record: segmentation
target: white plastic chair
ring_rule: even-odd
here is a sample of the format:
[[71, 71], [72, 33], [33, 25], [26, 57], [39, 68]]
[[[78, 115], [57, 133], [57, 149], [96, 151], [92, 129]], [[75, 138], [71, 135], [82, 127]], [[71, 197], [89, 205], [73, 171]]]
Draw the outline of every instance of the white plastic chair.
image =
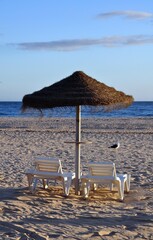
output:
[[92, 188], [95, 190], [98, 186], [98, 184], [104, 184], [109, 185], [111, 192], [113, 189], [113, 185], [115, 185], [117, 187], [120, 200], [123, 200], [124, 198], [124, 191], [129, 192], [130, 188], [130, 174], [117, 174], [116, 171], [115, 163], [110, 162], [106, 162], [96, 163], [90, 162], [88, 165], [88, 174], [86, 175], [82, 175], [81, 178], [81, 185], [83, 198], [88, 198], [90, 189]]
[[75, 175], [74, 173], [68, 172], [63, 172], [61, 162], [59, 159], [53, 158], [40, 157], [35, 159], [35, 167], [36, 168], [27, 170], [25, 173], [27, 176], [29, 188], [33, 193], [36, 189], [37, 184], [39, 180], [41, 180], [45, 189], [48, 188], [48, 184], [50, 180], [54, 180], [54, 182], [58, 181], [62, 182], [63, 188], [63, 189], [65, 196], [68, 196], [72, 180], [74, 179]]

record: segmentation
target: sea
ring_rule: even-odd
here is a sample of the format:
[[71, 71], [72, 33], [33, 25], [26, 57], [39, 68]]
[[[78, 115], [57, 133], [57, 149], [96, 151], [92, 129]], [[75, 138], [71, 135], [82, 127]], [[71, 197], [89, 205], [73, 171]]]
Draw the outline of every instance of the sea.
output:
[[[153, 101], [134, 101], [132, 105], [126, 108], [110, 111], [106, 111], [105, 109], [94, 107], [82, 106], [81, 109], [81, 116], [85, 118], [97, 117], [100, 118], [100, 117], [105, 118], [140, 118], [153, 117]], [[34, 117], [43, 116], [48, 118], [51, 117], [60, 117], [58, 118], [65, 117], [74, 117], [76, 113], [75, 112], [75, 108], [58, 108], [43, 110], [41, 113], [40, 111], [31, 109], [23, 113], [21, 110], [22, 104], [22, 102], [12, 102], [14, 101], [8, 102], [3, 102], [0, 102], [0, 117], [17, 117], [21, 118], [26, 117]]]

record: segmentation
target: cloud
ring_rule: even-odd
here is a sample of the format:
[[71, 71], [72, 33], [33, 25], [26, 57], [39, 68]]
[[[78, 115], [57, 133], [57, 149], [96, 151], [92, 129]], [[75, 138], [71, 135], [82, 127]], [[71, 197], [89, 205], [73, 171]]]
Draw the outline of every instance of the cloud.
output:
[[75, 51], [84, 48], [93, 46], [108, 47], [108, 48], [113, 47], [119, 47], [136, 45], [140, 45], [153, 44], [153, 35], [134, 35], [130, 36], [116, 36], [104, 37], [97, 39], [82, 39], [62, 40], [58, 41], [40, 42], [27, 42], [16, 44], [15, 44], [19, 49], [32, 51], [36, 50], [36, 51], [40, 50], [53, 51]]
[[153, 13], [146, 12], [132, 11], [111, 11], [113, 12], [108, 12], [102, 13], [97, 15], [97, 17], [102, 19], [107, 18], [115, 17], [120, 16], [122, 16], [128, 19], [132, 19], [141, 20], [153, 18]]
[[78, 39], [75, 39], [71, 40], [66, 40], [56, 41], [44, 42], [20, 43], [18, 45], [21, 49], [28, 50], [47, 50], [64, 51], [70, 51], [79, 49], [86, 46], [92, 45], [93, 40], [85, 39], [80, 40]]

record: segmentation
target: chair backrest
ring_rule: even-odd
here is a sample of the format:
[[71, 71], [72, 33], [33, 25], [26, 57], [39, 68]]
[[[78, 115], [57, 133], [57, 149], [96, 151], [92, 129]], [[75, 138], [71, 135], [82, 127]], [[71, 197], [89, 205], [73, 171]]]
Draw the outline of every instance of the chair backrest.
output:
[[96, 163], [90, 162], [88, 165], [88, 171], [90, 175], [95, 176], [111, 176], [116, 177], [116, 172], [115, 163], [109, 162], [104, 162]]
[[50, 158], [44, 157], [46, 158], [40, 157], [39, 157], [35, 159], [35, 166], [38, 171], [49, 172], [59, 173], [63, 173], [62, 168], [61, 161], [58, 159], [54, 158]]

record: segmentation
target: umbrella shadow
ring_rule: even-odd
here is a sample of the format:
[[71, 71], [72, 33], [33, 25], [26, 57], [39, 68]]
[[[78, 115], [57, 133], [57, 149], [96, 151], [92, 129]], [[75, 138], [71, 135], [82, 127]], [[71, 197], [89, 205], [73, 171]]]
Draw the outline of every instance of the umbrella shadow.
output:
[[0, 194], [1, 192], [0, 197], [0, 201], [7, 200], [16, 200], [19, 198], [17, 197], [24, 196], [25, 196], [25, 191], [28, 189], [24, 187], [25, 188], [0, 188]]
[[[38, 232], [37, 233], [32, 230], [27, 229], [28, 224], [40, 226], [43, 224], [46, 225], [55, 226], [55, 227], [59, 226], [67, 229], [68, 225], [71, 229], [78, 227], [86, 229], [86, 234], [90, 234], [92, 229], [100, 229], [106, 227], [111, 228], [110, 237], [113, 232], [114, 226], [122, 227], [124, 225], [126, 230], [135, 231], [139, 225], [148, 225], [148, 226], [153, 224], [153, 214], [139, 212], [135, 215], [127, 215], [123, 214], [118, 216], [114, 215], [113, 213], [108, 216], [104, 215], [102, 211], [98, 212], [94, 211], [94, 213], [88, 212], [84, 204], [84, 211], [79, 211], [79, 206], [82, 210], [82, 205], [78, 205], [78, 211], [74, 212], [74, 207], [71, 211], [71, 202], [75, 198], [70, 195], [70, 202], [69, 199], [63, 201], [61, 205], [64, 205], [62, 212], [60, 212], [58, 208], [56, 211], [55, 207], [49, 212], [35, 212], [35, 216], [27, 215], [21, 220], [14, 220], [10, 222], [6, 221], [0, 221], [0, 230], [6, 233], [9, 232], [13, 234], [16, 232], [23, 236], [27, 235], [32, 239], [36, 239], [40, 240], [47, 239]], [[29, 191], [27, 187], [25, 188], [6, 188], [0, 189], [1, 194], [0, 197], [0, 201], [14, 200], [18, 200], [22, 201], [22, 196], [30, 198], [25, 203], [30, 206], [31, 202], [30, 197], [35, 195], [29, 195]], [[57, 237], [63, 234], [56, 231], [54, 236], [49, 235], [51, 237]], [[51, 196], [51, 199], [59, 199], [56, 194]], [[42, 202], [42, 196], [36, 196], [38, 201]], [[82, 203], [80, 198], [76, 199]], [[49, 194], [46, 200], [48, 201]], [[69, 214], [67, 213], [69, 209]]]
[[62, 228], [67, 228], [68, 226], [73, 227], [77, 228], [81, 227], [86, 229], [87, 233], [91, 233], [91, 229], [108, 227], [112, 229], [112, 232], [110, 232], [110, 237], [113, 232], [114, 226], [122, 227], [124, 223], [124, 225], [126, 230], [133, 231], [137, 229], [138, 225], [152, 224], [153, 222], [153, 215], [145, 214], [146, 213], [142, 213], [136, 216], [127, 216], [123, 215], [119, 216], [113, 216], [113, 214], [109, 217], [103, 217], [99, 216], [99, 217], [86, 216], [74, 217], [70, 216], [70, 217], [66, 219], [62, 219], [57, 217], [38, 216], [36, 218], [32, 217], [28, 217], [23, 220], [25, 221], [12, 221], [11, 223], [2, 221], [0, 221], [0, 226], [2, 226], [21, 233], [25, 233], [30, 236], [33, 236], [33, 239], [45, 239], [38, 234], [40, 233], [35, 233], [35, 232], [24, 228], [23, 226], [27, 224], [41, 225], [44, 224], [57, 227], [58, 226], [62, 226]]

